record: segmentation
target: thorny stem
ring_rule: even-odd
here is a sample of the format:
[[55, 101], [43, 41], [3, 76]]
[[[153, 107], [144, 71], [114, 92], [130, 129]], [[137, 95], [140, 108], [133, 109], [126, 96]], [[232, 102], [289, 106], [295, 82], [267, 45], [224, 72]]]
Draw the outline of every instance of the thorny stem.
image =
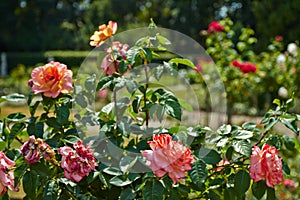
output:
[[117, 123], [119, 119], [118, 118], [120, 117], [118, 117], [117, 102], [117, 98], [116, 89], [113, 90], [113, 95], [114, 107], [116, 119]]
[[261, 144], [261, 142], [267, 134], [268, 132], [269, 131], [264, 131], [266, 132], [263, 132], [262, 136], [259, 140], [255, 145], [256, 147], [260, 142]]
[[[144, 94], [144, 106], [146, 107], [147, 102], [147, 98], [146, 96], [149, 85], [149, 80], [147, 68], [147, 62], [145, 59], [144, 64], [144, 68], [145, 72], [146, 80], [145, 90], [143, 96]], [[145, 109], [145, 116], [146, 128], [148, 128], [149, 120], [149, 110], [147, 109]]]

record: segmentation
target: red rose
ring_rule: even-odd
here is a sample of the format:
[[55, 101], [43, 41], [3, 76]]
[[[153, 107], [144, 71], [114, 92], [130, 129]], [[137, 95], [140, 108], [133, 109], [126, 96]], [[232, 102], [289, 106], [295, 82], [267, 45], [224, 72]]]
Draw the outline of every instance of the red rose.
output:
[[211, 22], [208, 26], [208, 33], [210, 34], [216, 32], [220, 32], [224, 31], [224, 27], [218, 22], [216, 21]]

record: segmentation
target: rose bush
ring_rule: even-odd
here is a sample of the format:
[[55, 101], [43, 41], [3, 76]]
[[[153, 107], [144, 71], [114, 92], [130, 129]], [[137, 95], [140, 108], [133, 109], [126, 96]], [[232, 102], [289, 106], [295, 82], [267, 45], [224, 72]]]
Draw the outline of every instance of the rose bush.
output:
[[[108, 45], [103, 56], [97, 61], [98, 69], [104, 71], [103, 76], [96, 80], [96, 74], [84, 73], [77, 77], [79, 85], [74, 84], [71, 71], [62, 63], [52, 62], [34, 69], [28, 85], [33, 89], [28, 98], [29, 116], [19, 112], [11, 114], [1, 120], [0, 125], [0, 186], [2, 199], [9, 199], [7, 188], [15, 192], [22, 186], [24, 193], [24, 199], [238, 199], [246, 199], [247, 195], [252, 195], [259, 199], [266, 195], [268, 199], [276, 199], [275, 189], [292, 172], [282, 157], [282, 152], [298, 153], [296, 147], [297, 141], [286, 135], [275, 134], [272, 129], [279, 121], [295, 134], [299, 136], [299, 129], [296, 124], [300, 116], [289, 111], [293, 104], [293, 98], [286, 101], [274, 100], [275, 109], [270, 109], [264, 116], [259, 124], [248, 122], [238, 125], [224, 124], [215, 130], [202, 125], [188, 127], [180, 123], [183, 114], [189, 107], [167, 87], [160, 84], [158, 80], [177, 79], [176, 73], [180, 67], [188, 68], [195, 73], [199, 74], [212, 64], [204, 59], [189, 60], [181, 57], [172, 57], [151, 68], [154, 58], [168, 52], [168, 46], [177, 41], [171, 41], [161, 34], [152, 21], [149, 27], [149, 35], [141, 38], [131, 47], [111, 39], [117, 30], [117, 23], [110, 21], [108, 25], [101, 25], [91, 38], [91, 45], [100, 48], [104, 45]], [[222, 73], [226, 74], [225, 85], [233, 88], [246, 86], [257, 72], [256, 65], [249, 61], [253, 55], [250, 49], [247, 58], [239, 55], [232, 49], [227, 49], [226, 55], [218, 49], [209, 48], [208, 51], [216, 57], [217, 63], [228, 66]], [[208, 43], [215, 46], [219, 42], [228, 47], [234, 44], [225, 37], [232, 32], [221, 22], [212, 24], [208, 34], [214, 35]], [[101, 93], [108, 90], [112, 92], [112, 102], [104, 106], [97, 112], [90, 109], [89, 105], [93, 99], [91, 93]], [[238, 47], [240, 51], [246, 48], [243, 44], [252, 44], [256, 39], [247, 36], [252, 35], [251, 29], [244, 29]], [[89, 131], [86, 126], [91, 124], [100, 128], [98, 136], [89, 137]], [[156, 121], [168, 120], [172, 127], [154, 126], [149, 122]], [[22, 97], [16, 94], [0, 98], [2, 102]], [[234, 91], [228, 90], [231, 103], [238, 97]], [[245, 79], [245, 86], [235, 82], [237, 77]], [[74, 106], [79, 112], [71, 116]], [[222, 42], [217, 34], [224, 38]], [[157, 80], [155, 84], [149, 80]]]

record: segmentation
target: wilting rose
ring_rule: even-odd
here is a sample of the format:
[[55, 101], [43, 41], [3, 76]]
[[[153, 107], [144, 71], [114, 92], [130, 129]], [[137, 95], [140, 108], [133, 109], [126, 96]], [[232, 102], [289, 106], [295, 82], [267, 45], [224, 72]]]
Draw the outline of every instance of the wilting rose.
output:
[[222, 32], [224, 31], [224, 27], [218, 22], [216, 21], [211, 22], [208, 26], [208, 33], [210, 34], [216, 32]]
[[147, 165], [151, 167], [152, 171], [154, 172], [157, 177], [161, 177], [168, 173], [169, 177], [173, 180], [174, 184], [185, 177], [185, 172], [191, 170], [191, 163], [194, 162], [194, 158], [191, 154], [191, 150], [184, 146], [179, 142], [173, 141], [171, 136], [167, 134], [161, 134], [159, 135], [153, 135], [153, 141], [148, 142], [152, 150], [146, 150], [142, 152], [142, 155], [146, 157], [147, 161]]
[[265, 143], [260, 151], [260, 148], [256, 146], [255, 145], [252, 149], [252, 154], [250, 160], [250, 170], [249, 168], [251, 180], [252, 178], [254, 182], [256, 182], [265, 179], [266, 181], [267, 186], [272, 188], [276, 185], [280, 183], [282, 180], [282, 163], [281, 158], [279, 158], [277, 149]]
[[67, 69], [67, 66], [61, 63], [52, 61], [47, 64], [43, 66], [38, 67], [34, 69], [33, 70], [31, 74], [31, 80], [29, 80], [28, 85], [32, 87], [32, 90], [34, 94], [42, 93], [47, 97], [55, 98], [61, 93], [68, 93], [73, 90], [72, 81], [72, 71]]
[[85, 176], [86, 176], [93, 170], [94, 170], [97, 165], [96, 160], [93, 155], [93, 150], [88, 147], [84, 147], [82, 143], [82, 141], [78, 141], [77, 143], [73, 145], [74, 149], [68, 146], [61, 147], [58, 152], [62, 155], [61, 166], [64, 170], [64, 176], [68, 179], [78, 182]]
[[2, 195], [7, 192], [7, 188], [8, 188], [13, 191], [18, 192], [18, 188], [15, 188], [14, 185], [14, 173], [11, 169], [15, 166], [15, 162], [6, 157], [6, 156], [1, 150], [0, 152], [0, 195]]
[[95, 31], [93, 35], [90, 38], [90, 45], [93, 46], [99, 46], [103, 44], [106, 39], [110, 37], [114, 34], [116, 33], [117, 29], [117, 23], [112, 21], [109, 21], [108, 24], [109, 25], [103, 24], [99, 26], [99, 31]]
[[119, 42], [113, 42], [111, 47], [105, 50], [109, 54], [105, 56], [101, 64], [101, 68], [104, 70], [107, 75], [111, 75], [116, 72], [118, 72], [118, 66], [119, 64], [118, 57], [122, 56], [125, 61], [126, 59], [126, 52], [128, 51], [129, 47], [127, 44], [123, 44]]
[[257, 69], [257, 67], [253, 64], [254, 63], [248, 62], [243, 63], [237, 60], [235, 60], [231, 63], [234, 67], [238, 67], [243, 73], [255, 73]]
[[36, 139], [35, 136], [30, 136], [27, 142], [24, 143], [20, 148], [21, 152], [25, 159], [29, 164], [33, 164], [39, 161], [40, 159], [40, 154], [41, 146], [44, 142], [40, 139]]
[[284, 183], [284, 186], [292, 190], [294, 190], [296, 188], [296, 184], [293, 180], [289, 179], [285, 179], [287, 180], [284, 180], [283, 185]]

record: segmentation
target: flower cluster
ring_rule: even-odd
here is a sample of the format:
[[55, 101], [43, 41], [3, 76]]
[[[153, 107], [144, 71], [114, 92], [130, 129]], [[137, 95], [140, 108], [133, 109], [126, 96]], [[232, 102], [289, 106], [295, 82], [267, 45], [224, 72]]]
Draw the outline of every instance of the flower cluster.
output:
[[268, 187], [273, 187], [281, 182], [283, 177], [282, 172], [282, 163], [281, 158], [279, 158], [277, 149], [274, 147], [272, 147], [268, 144], [264, 144], [261, 151], [259, 147], [255, 146], [252, 149], [252, 154], [250, 160], [250, 170], [249, 168], [251, 180], [252, 178], [254, 182], [256, 182], [265, 179]]
[[238, 61], [239, 60], [234, 60], [232, 63], [232, 64], [234, 67], [238, 67], [243, 73], [255, 73], [257, 69], [257, 68], [253, 63], [249, 62], [247, 62], [243, 63]]
[[116, 72], [118, 72], [118, 67], [119, 63], [118, 58], [121, 56], [125, 61], [126, 59], [126, 52], [128, 51], [129, 47], [127, 44], [122, 44], [119, 42], [113, 42], [112, 45], [105, 51], [109, 54], [105, 56], [101, 64], [101, 68], [104, 70], [107, 75], [111, 75]]
[[163, 177], [167, 172], [169, 176], [173, 181], [175, 185], [181, 178], [182, 180], [185, 176], [185, 172], [191, 170], [191, 163], [195, 161], [194, 157], [191, 154], [191, 150], [184, 146], [179, 142], [173, 141], [171, 136], [167, 134], [161, 134], [159, 135], [153, 135], [153, 141], [148, 142], [152, 150], [146, 150], [142, 152], [142, 155], [146, 157], [147, 161], [147, 165], [151, 167], [152, 171], [154, 172], [157, 177]]
[[61, 166], [64, 170], [64, 176], [69, 179], [77, 182], [81, 181], [82, 178], [87, 175], [93, 170], [94, 170], [97, 165], [96, 160], [93, 155], [93, 150], [88, 147], [84, 147], [82, 141], [78, 141], [77, 143], [73, 145], [74, 149], [68, 146], [61, 147], [58, 152], [62, 155]]
[[32, 89], [33, 93], [36, 94], [42, 93], [47, 97], [55, 98], [61, 93], [68, 93], [73, 90], [72, 81], [72, 71], [67, 69], [67, 66], [61, 63], [52, 61], [47, 64], [43, 66], [38, 67], [33, 70], [31, 74], [31, 80], [29, 80], [28, 84]]
[[99, 26], [99, 31], [95, 31], [93, 35], [90, 38], [90, 45], [93, 46], [99, 46], [103, 44], [106, 39], [112, 36], [112, 35], [116, 33], [117, 29], [117, 23], [109, 20], [108, 25], [104, 24]]
[[18, 188], [15, 188], [14, 183], [14, 173], [11, 169], [15, 166], [15, 162], [6, 157], [6, 156], [1, 150], [0, 152], [0, 195], [2, 195], [7, 192], [7, 187], [13, 191], [18, 192]]

